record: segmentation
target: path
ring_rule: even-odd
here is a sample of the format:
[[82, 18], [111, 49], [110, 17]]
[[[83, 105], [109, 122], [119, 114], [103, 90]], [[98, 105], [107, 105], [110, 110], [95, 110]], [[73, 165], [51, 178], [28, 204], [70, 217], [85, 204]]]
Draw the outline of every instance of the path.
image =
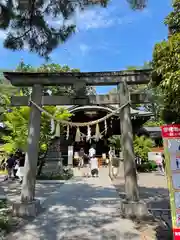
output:
[[[21, 186], [22, 186], [18, 181], [12, 180], [8, 180], [10, 181], [0, 181], [0, 196], [4, 196], [9, 199], [8, 200], [12, 202], [13, 202], [20, 198], [19, 197], [21, 193]], [[49, 195], [51, 193], [56, 193], [57, 191], [57, 186], [60, 187], [63, 185], [63, 180], [62, 183], [55, 184], [51, 183], [45, 184], [47, 183], [43, 183], [37, 182], [36, 185], [36, 196], [40, 201], [44, 201]]]
[[136, 229], [132, 221], [124, 219], [121, 219], [118, 213], [118, 208], [120, 200], [117, 193], [108, 176], [102, 170], [99, 178], [87, 178], [77, 177], [73, 180], [69, 181], [62, 186], [56, 189], [56, 192], [50, 193], [49, 197], [45, 200], [44, 205], [45, 210], [35, 219], [31, 222], [25, 225], [16, 232], [9, 235], [8, 240], [12, 240], [16, 239], [21, 240], [27, 239], [28, 240], [76, 240], [112, 240], [119, 240], [130, 239], [137, 240], [141, 239], [140, 234]]

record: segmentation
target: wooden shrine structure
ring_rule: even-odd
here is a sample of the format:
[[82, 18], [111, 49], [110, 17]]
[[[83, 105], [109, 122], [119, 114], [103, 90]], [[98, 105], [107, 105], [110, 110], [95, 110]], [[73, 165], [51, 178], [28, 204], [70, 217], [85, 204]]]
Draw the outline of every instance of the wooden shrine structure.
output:
[[[131, 121], [130, 108], [130, 103], [147, 103], [149, 102], [146, 94], [141, 93], [137, 93], [129, 95], [127, 84], [148, 84], [151, 76], [151, 69], [146, 70], [121, 71], [113, 72], [91, 72], [83, 73], [79, 72], [57, 73], [34, 73], [24, 72], [4, 72], [4, 76], [15, 86], [26, 87], [32, 87], [32, 93], [30, 99], [24, 96], [20, 97], [14, 96], [11, 102], [13, 106], [25, 106], [29, 105], [31, 109], [30, 113], [30, 117], [28, 141], [28, 146], [26, 155], [24, 179], [23, 180], [21, 196], [21, 203], [13, 205], [14, 212], [18, 215], [34, 215], [37, 211], [37, 207], [40, 203], [35, 198], [35, 190], [36, 174], [39, 148], [40, 126], [41, 112], [36, 106], [59, 105], [99, 105], [118, 104], [122, 109], [118, 112], [120, 119], [122, 146], [124, 161], [125, 189], [127, 201], [138, 201], [139, 197], [135, 163], [134, 159], [133, 140], [132, 125]], [[71, 97], [63, 96], [43, 96], [43, 86], [56, 86], [62, 86], [73, 85], [76, 94]], [[84, 93], [87, 85], [96, 86], [117, 85], [118, 89], [118, 94], [112, 95], [88, 96]], [[36, 105], [32, 104], [33, 101]]]

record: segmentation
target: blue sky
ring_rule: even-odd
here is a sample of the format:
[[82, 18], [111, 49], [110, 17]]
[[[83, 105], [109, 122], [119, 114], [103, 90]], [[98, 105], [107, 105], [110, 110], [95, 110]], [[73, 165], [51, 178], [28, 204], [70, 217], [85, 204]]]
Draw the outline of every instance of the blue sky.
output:
[[[122, 70], [129, 66], [141, 66], [146, 61], [151, 60], [153, 47], [155, 43], [164, 39], [167, 38], [167, 29], [162, 22], [171, 10], [171, 0], [148, 0], [148, 4], [147, 8], [141, 11], [132, 11], [129, 7], [125, 0], [113, 0], [106, 9], [99, 8], [95, 7], [77, 15], [74, 20], [77, 25], [77, 33], [72, 36], [66, 43], [62, 45], [51, 54], [52, 62], [70, 66], [72, 68], [78, 68], [82, 71], [101, 71]], [[3, 48], [3, 43], [4, 33], [0, 31], [0, 52], [1, 56], [0, 61], [0, 69], [15, 69], [21, 58], [26, 63], [36, 66], [38, 66], [44, 62], [44, 60], [36, 55], [28, 53], [28, 51], [12, 52]], [[110, 87], [101, 87], [96, 90], [100, 93], [108, 91]], [[57, 25], [61, 22], [57, 20]]]

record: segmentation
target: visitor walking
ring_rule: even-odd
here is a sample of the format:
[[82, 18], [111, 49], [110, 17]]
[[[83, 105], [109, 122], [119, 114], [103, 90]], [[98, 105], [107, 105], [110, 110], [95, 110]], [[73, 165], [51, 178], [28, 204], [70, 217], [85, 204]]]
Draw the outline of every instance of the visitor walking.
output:
[[82, 147], [79, 152], [79, 160], [78, 167], [81, 168], [84, 166], [84, 154], [85, 156], [84, 150]]
[[19, 166], [16, 174], [19, 178], [21, 184], [22, 183], [24, 175], [24, 170], [25, 158], [25, 154], [22, 154], [19, 159]]
[[94, 176], [98, 177], [99, 171], [98, 160], [94, 154], [93, 156], [90, 160], [90, 168], [92, 177], [96, 177]]
[[163, 160], [163, 156], [161, 154], [157, 154], [157, 164], [159, 173], [163, 174], [164, 176], [164, 174], [165, 170], [164, 172]]
[[19, 158], [21, 154], [18, 152], [16, 152], [14, 156], [14, 161], [13, 174], [15, 179], [19, 177], [16, 176], [17, 172], [17, 171], [19, 167]]
[[165, 173], [166, 171], [166, 165], [165, 160], [165, 156], [166, 155], [162, 154], [162, 163], [164, 171]]
[[19, 166], [19, 160], [18, 156], [15, 160], [15, 162], [13, 170], [14, 177], [15, 179], [18, 178], [17, 173]]
[[15, 161], [14, 156], [15, 155], [11, 154], [10, 155], [6, 162], [6, 165], [8, 173], [8, 179], [11, 179], [12, 177], [13, 169]]

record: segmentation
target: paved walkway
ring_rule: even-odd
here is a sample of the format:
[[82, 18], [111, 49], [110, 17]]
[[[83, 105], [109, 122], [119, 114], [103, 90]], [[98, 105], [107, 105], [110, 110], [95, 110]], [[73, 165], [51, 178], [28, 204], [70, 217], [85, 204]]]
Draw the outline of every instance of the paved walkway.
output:
[[116, 240], [130, 239], [137, 240], [141, 239], [140, 234], [136, 229], [132, 221], [120, 218], [117, 210], [119, 205], [120, 200], [115, 189], [107, 175], [102, 171], [99, 178], [89, 178], [77, 177], [73, 180], [69, 181], [60, 187], [58, 187], [54, 193], [49, 192], [49, 196], [44, 203], [45, 211], [38, 216], [37, 218], [25, 225], [16, 232], [8, 236], [7, 240], [12, 240], [16, 239], [21, 240], [73, 240]]

